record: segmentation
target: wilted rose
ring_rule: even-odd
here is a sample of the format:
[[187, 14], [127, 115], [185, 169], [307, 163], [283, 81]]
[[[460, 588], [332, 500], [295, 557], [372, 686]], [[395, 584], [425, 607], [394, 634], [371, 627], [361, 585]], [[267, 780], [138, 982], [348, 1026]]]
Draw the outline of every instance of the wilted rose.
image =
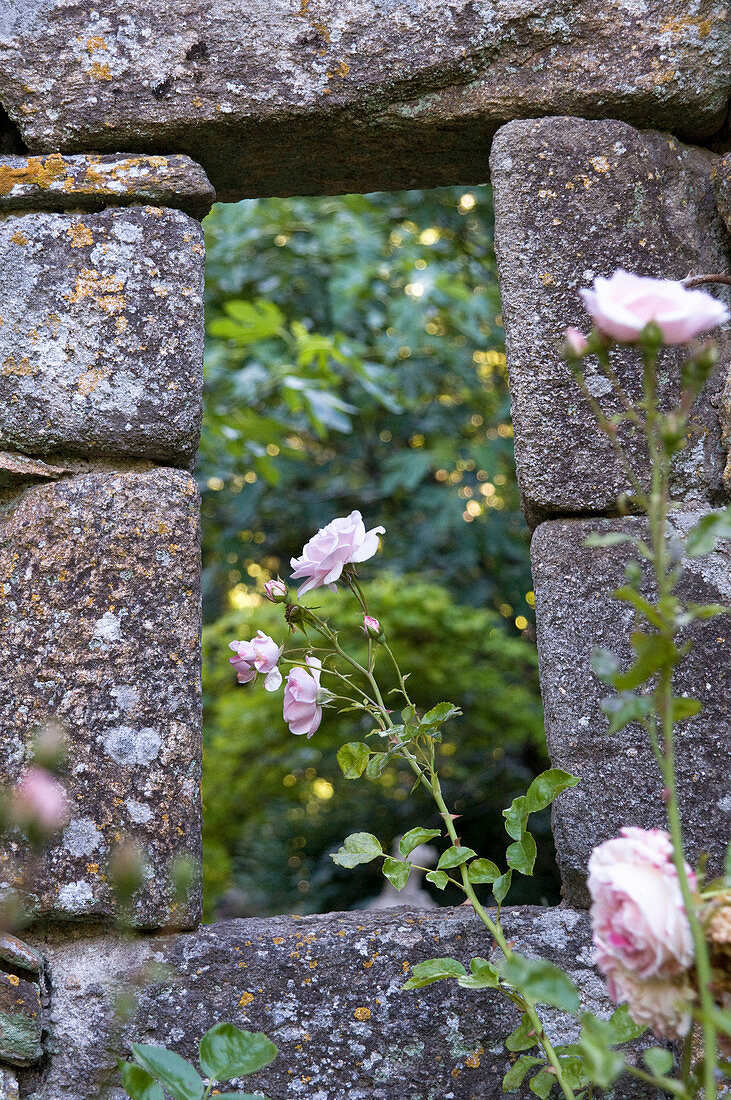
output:
[[236, 672], [239, 683], [247, 683], [253, 680], [259, 672], [266, 675], [264, 686], [266, 691], [275, 691], [282, 683], [282, 676], [277, 666], [284, 647], [276, 644], [273, 639], [259, 630], [252, 641], [232, 641], [229, 646], [237, 655], [229, 660]]
[[39, 836], [49, 836], [63, 828], [68, 821], [70, 811], [68, 798], [62, 785], [47, 771], [43, 768], [32, 766], [27, 771], [12, 795], [9, 812], [9, 817], [13, 824], [25, 832], [32, 838]]
[[631, 1017], [638, 1024], [650, 1028], [657, 1038], [682, 1039], [689, 1031], [692, 1018], [692, 1005], [697, 996], [686, 973], [673, 979], [654, 979], [642, 980], [621, 965], [615, 965], [606, 977], [608, 991], [612, 1000], [618, 1003], [626, 1003]]
[[370, 558], [377, 552], [379, 543], [378, 535], [386, 530], [380, 525], [366, 532], [360, 512], [355, 509], [349, 516], [334, 519], [307, 542], [300, 557], [291, 559], [294, 579], [307, 578], [298, 590], [298, 597], [313, 589], [326, 585], [333, 591], [344, 567], [350, 563], [360, 563]]
[[[672, 858], [672, 845], [667, 832], [658, 829], [646, 830], [635, 827], [624, 827], [620, 835], [594, 848], [589, 863], [588, 887], [592, 897], [591, 912], [594, 942], [598, 951], [598, 965], [606, 975], [618, 963], [641, 979], [674, 977], [692, 965], [694, 954], [692, 936]], [[687, 868], [691, 883], [695, 885], [693, 873]]]
[[704, 291], [686, 289], [681, 282], [638, 276], [619, 269], [608, 279], [597, 276], [592, 289], [581, 289], [580, 294], [598, 329], [604, 334], [621, 343], [634, 343], [638, 341], [644, 328], [652, 321], [659, 327], [664, 344], [671, 345], [687, 343], [700, 333], [726, 321], [729, 315], [727, 309], [721, 302]]
[[[307, 656], [306, 661], [308, 668], [297, 666], [292, 668], [288, 674], [284, 692], [283, 716], [292, 733], [296, 735], [306, 734], [309, 739], [321, 725], [323, 692], [320, 686], [321, 662], [317, 657]], [[323, 693], [329, 697], [329, 693]]]

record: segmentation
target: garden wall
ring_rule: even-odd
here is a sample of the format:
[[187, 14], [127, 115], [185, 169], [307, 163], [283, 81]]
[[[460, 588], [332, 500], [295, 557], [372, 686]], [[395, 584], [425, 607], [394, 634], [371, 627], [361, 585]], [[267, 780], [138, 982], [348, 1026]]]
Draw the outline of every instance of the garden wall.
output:
[[[606, 739], [588, 655], [594, 642], [623, 635], [627, 614], [612, 598], [622, 554], [583, 546], [587, 531], [642, 523], [616, 513], [623, 480], [558, 355], [565, 324], [582, 322], [577, 287], [618, 267], [669, 277], [729, 269], [731, 36], [722, 0], [648, 0], [644, 3], [458, 0], [269, 0], [239, 6], [231, 0], [180, 0], [174, 10], [140, 0], [94, 5], [88, 0], [18, 0], [0, 14], [0, 563], [2, 779], [12, 783], [26, 764], [32, 728], [55, 715], [70, 729], [72, 820], [40, 870], [27, 947], [5, 940], [0, 958], [0, 1098], [121, 1100], [114, 1060], [134, 1037], [189, 1052], [203, 1030], [221, 1017], [270, 1035], [282, 1054], [255, 1082], [273, 1100], [479, 1100], [500, 1096], [509, 1012], [487, 993], [400, 991], [404, 973], [425, 956], [489, 954], [481, 924], [464, 909], [238, 921], [201, 929], [199, 879], [181, 902], [173, 896], [167, 869], [178, 855], [200, 859], [199, 503], [190, 472], [200, 431], [203, 249], [199, 220], [218, 197], [344, 192], [485, 181], [490, 152], [519, 479], [533, 540], [539, 647], [549, 749], [554, 763], [581, 773], [583, 784], [558, 799], [553, 821], [566, 899], [559, 908], [511, 910], [505, 922], [521, 948], [555, 958], [573, 972], [590, 1008], [601, 1005], [601, 984], [591, 963], [584, 881], [589, 848], [624, 824], [661, 825], [664, 816], [653, 765], [635, 730]], [[728, 618], [699, 624], [686, 684], [707, 706], [683, 731], [681, 772], [691, 847], [719, 859], [729, 832], [729, 629]], [[731, 357], [727, 333], [717, 372], [696, 405], [689, 444], [675, 473], [680, 525], [727, 501], [731, 490]], [[132, 916], [137, 933], [115, 934], [104, 866], [123, 834], [135, 838], [152, 870]], [[687, 573], [692, 598], [730, 600], [731, 545], [727, 542]], [[123, 989], [138, 990], [137, 1007], [125, 1022], [113, 1009]], [[660, 392], [668, 402], [677, 390], [677, 363], [666, 359]], [[636, 364], [629, 354], [621, 362], [622, 381], [637, 394]]]

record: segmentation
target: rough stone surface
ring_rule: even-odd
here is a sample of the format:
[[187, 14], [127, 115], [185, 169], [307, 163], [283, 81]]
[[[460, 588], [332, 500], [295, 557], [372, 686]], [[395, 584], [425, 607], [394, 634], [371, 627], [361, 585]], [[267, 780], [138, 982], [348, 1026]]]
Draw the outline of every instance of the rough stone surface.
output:
[[178, 211], [147, 206], [79, 215], [44, 213], [5, 217], [0, 227], [0, 448], [39, 456], [59, 452], [92, 456], [125, 455], [184, 465], [192, 463], [200, 435], [202, 376], [203, 307], [203, 245], [200, 224]]
[[724, 125], [729, 98], [730, 44], [725, 0], [669, 0], [601, 5], [591, 0], [391, 0], [251, 0], [243, 10], [239, 0], [178, 0], [172, 20], [167, 7], [144, 0], [112, 0], [101, 7], [92, 0], [36, 0], [4, 7], [0, 23], [0, 100], [31, 152], [115, 151], [184, 152], [202, 163], [223, 199], [270, 194], [362, 191], [483, 181], [489, 140], [497, 127], [513, 118], [552, 114], [623, 118], [633, 124], [674, 130], [692, 141], [712, 135]]
[[0, 973], [0, 1059], [16, 1066], [28, 1065], [38, 1060], [41, 1055], [42, 1009], [39, 985], [12, 974]]
[[19, 1100], [19, 1095], [17, 1077], [14, 1071], [8, 1068], [0, 1066], [0, 1100]]
[[124, 206], [140, 204], [178, 208], [200, 219], [208, 212], [215, 199], [215, 193], [202, 168], [187, 156], [167, 156], [83, 155], [66, 157], [54, 153], [41, 157], [0, 157], [0, 212], [15, 212], [19, 210], [97, 210], [105, 206]]
[[[127, 941], [112, 937], [45, 944], [52, 986], [50, 1058], [44, 1079], [30, 1070], [23, 1078], [23, 1094], [30, 1100], [123, 1100], [113, 1058], [129, 1055], [129, 1040], [166, 1044], [193, 1060], [201, 1034], [223, 1019], [250, 1030], [263, 1030], [278, 1046], [280, 1054], [266, 1071], [234, 1082], [239, 1089], [261, 1092], [272, 1100], [497, 1100], [503, 1096], [500, 1082], [512, 1061], [502, 1042], [517, 1023], [518, 1015], [509, 1003], [486, 990], [474, 994], [447, 983], [412, 993], [401, 988], [411, 966], [430, 957], [456, 956], [463, 961], [491, 954], [490, 941], [477, 917], [465, 908], [427, 912], [402, 908], [381, 914], [337, 913], [300, 919], [234, 920], [202, 928], [192, 934]], [[602, 983], [592, 965], [587, 916], [567, 909], [522, 908], [505, 911], [505, 927], [521, 952], [548, 957], [566, 967], [580, 986], [587, 1006], [608, 1014]], [[111, 1002], [120, 987], [139, 991], [138, 1008], [126, 1026], [112, 1017]], [[571, 1023], [546, 1010], [547, 1028], [555, 1041], [574, 1039]], [[614, 1091], [615, 1100], [646, 1096], [634, 1085]], [[89, 1015], [94, 1017], [97, 1041], [89, 1043]], [[526, 1089], [513, 1095], [521, 1100], [534, 1095]]]
[[731, 152], [720, 158], [714, 170], [713, 177], [718, 208], [730, 234], [731, 232]]
[[[618, 461], [561, 357], [560, 347], [567, 324], [588, 331], [589, 319], [577, 292], [597, 275], [608, 276], [619, 267], [644, 275], [675, 278], [729, 270], [728, 236], [716, 208], [711, 173], [719, 158], [706, 151], [684, 146], [668, 135], [636, 130], [622, 122], [554, 118], [507, 124], [495, 138], [491, 160], [495, 199], [496, 237], [510, 377], [517, 469], [526, 515], [532, 524], [551, 515], [612, 510], [618, 494], [628, 486]], [[719, 335], [723, 356], [717, 372], [696, 404], [687, 449], [678, 465], [675, 492], [679, 497], [719, 504], [725, 495], [721, 477], [726, 461], [719, 420], [721, 393], [731, 358], [731, 326]], [[614, 354], [615, 369], [631, 397], [640, 398], [641, 365], [636, 351], [627, 348]], [[659, 363], [659, 390], [663, 404], [677, 400], [679, 351], [665, 350]], [[607, 381], [596, 364], [586, 372], [593, 393], [610, 413], [617, 406]], [[625, 432], [623, 437], [638, 471], [647, 471], [645, 451]], [[731, 303], [731, 288], [707, 288]]]
[[[150, 468], [116, 472], [92, 472], [33, 487], [0, 505], [0, 719], [3, 735], [0, 780], [12, 783], [24, 770], [32, 730], [47, 719], [57, 719], [68, 729], [69, 757], [64, 778], [73, 806], [72, 818], [58, 843], [44, 856], [31, 889], [35, 919], [80, 920], [110, 916], [113, 908], [105, 865], [118, 840], [126, 836], [139, 845], [150, 868], [132, 917], [141, 927], [188, 926], [199, 918], [200, 897], [196, 886], [183, 906], [173, 908], [170, 861], [187, 851], [197, 860], [200, 850], [199, 532], [197, 488], [189, 475], [173, 469]], [[12, 878], [12, 863], [23, 861], [16, 842], [0, 855], [2, 878]]]
[[68, 468], [49, 464], [40, 460], [16, 453], [0, 452], [0, 491], [10, 486], [21, 486], [25, 484], [56, 479], [71, 471]]
[[[554, 806], [553, 825], [565, 896], [572, 906], [589, 904], [584, 880], [590, 851], [597, 843], [616, 835], [621, 826], [666, 827], [659, 772], [643, 730], [635, 724], [610, 737], [599, 703], [613, 692], [593, 675], [589, 659], [596, 644], [617, 653], [626, 667], [630, 662], [629, 635], [634, 626], [631, 610], [610, 595], [624, 580], [624, 566], [632, 555], [626, 544], [609, 548], [587, 548], [583, 544], [591, 531], [646, 531], [646, 520], [637, 517], [620, 520], [573, 520], [544, 522], [534, 533], [531, 550], [536, 598], [538, 645], [548, 747], [552, 763], [582, 777], [579, 786], [562, 794]], [[694, 863], [702, 852], [710, 852], [709, 873], [719, 873], [728, 842], [731, 819], [729, 761], [731, 750], [731, 665], [730, 661], [731, 619], [731, 614], [694, 624], [690, 633], [695, 646], [679, 667], [675, 691], [701, 699], [703, 712], [681, 724], [677, 737], [677, 769], [681, 808], [689, 856]], [[731, 541], [725, 540], [707, 557], [686, 561], [678, 592], [689, 601], [731, 603]], [[678, 532], [685, 534], [703, 513], [677, 513], [673, 522]]]

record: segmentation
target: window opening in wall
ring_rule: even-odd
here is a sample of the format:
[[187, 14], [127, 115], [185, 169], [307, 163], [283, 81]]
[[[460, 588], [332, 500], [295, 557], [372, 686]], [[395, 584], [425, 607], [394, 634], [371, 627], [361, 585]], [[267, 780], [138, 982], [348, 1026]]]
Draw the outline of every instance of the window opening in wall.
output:
[[[546, 764], [536, 663], [527, 531], [520, 513], [514, 466], [505, 357], [494, 256], [491, 192], [486, 186], [334, 197], [253, 200], [215, 207], [205, 223], [207, 251], [206, 405], [198, 475], [203, 495], [204, 613], [204, 858], [207, 918], [359, 908], [381, 892], [384, 880], [375, 864], [345, 873], [328, 856], [354, 828], [375, 832], [385, 843], [425, 819], [409, 775], [390, 769], [372, 783], [348, 784], [334, 759], [338, 746], [356, 736], [354, 715], [330, 710], [313, 740], [292, 737], [281, 718], [282, 694], [238, 685], [228, 662], [230, 640], [251, 637], [259, 628], [284, 642], [282, 611], [263, 600], [263, 583], [272, 576], [289, 577], [289, 561], [320, 526], [358, 507], [369, 527], [382, 523], [388, 531], [382, 554], [361, 571], [390, 624], [390, 642], [411, 673], [410, 690], [418, 703], [449, 696], [466, 714], [441, 746], [448, 801], [462, 811], [462, 841], [489, 855], [504, 848], [501, 810]], [[549, 843], [533, 880], [520, 878], [509, 901], [555, 903], [559, 891]], [[433, 892], [434, 904], [453, 904], [462, 899], [447, 892]], [[314, 602], [326, 611], [333, 598], [322, 589]], [[550, 834], [547, 812], [538, 830]]]

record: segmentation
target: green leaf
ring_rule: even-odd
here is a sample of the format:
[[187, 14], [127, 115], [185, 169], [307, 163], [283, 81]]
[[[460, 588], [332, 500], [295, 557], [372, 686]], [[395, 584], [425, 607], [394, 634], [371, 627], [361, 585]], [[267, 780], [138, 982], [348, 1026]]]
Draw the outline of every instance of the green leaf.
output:
[[387, 857], [384, 862], [382, 870], [383, 874], [391, 883], [397, 891], [402, 890], [407, 884], [411, 868], [411, 863], [399, 861], [391, 857]]
[[608, 734], [613, 735], [632, 722], [641, 721], [653, 711], [654, 705], [652, 697], [637, 696], [633, 692], [623, 691], [600, 702], [601, 711], [609, 718]]
[[593, 533], [588, 536], [583, 544], [587, 547], [609, 547], [619, 545], [623, 543], [630, 542], [635, 543], [636, 539], [629, 534], [617, 532], [610, 532], [605, 534], [597, 533]]
[[672, 719], [673, 723], [677, 723], [695, 715], [701, 711], [702, 705], [699, 700], [689, 697], [674, 697], [672, 705]]
[[658, 608], [645, 598], [632, 586], [622, 586], [613, 592], [614, 597], [628, 603], [645, 616], [650, 623], [657, 628], [661, 628], [663, 623], [663, 619]]
[[493, 883], [499, 878], [501, 873], [496, 864], [489, 860], [484, 858], [479, 858], [470, 863], [467, 869], [469, 881], [476, 884], [485, 883]]
[[209, 1029], [200, 1040], [200, 1066], [205, 1076], [218, 1080], [224, 1080], [256, 1072], [272, 1062], [278, 1053], [276, 1046], [270, 1041], [264, 1033], [253, 1033], [241, 1030], [231, 1023], [222, 1022]]
[[731, 508], [727, 508], [722, 511], [706, 515], [701, 519], [689, 533], [685, 542], [685, 553], [687, 557], [694, 558], [702, 556], [711, 552], [715, 546], [716, 538], [731, 538]]
[[426, 713], [419, 723], [419, 728], [428, 732], [430, 728], [435, 728], [439, 727], [452, 718], [462, 713], [460, 708], [449, 702], [441, 702]]
[[528, 876], [532, 875], [537, 853], [537, 846], [532, 834], [526, 832], [522, 837], [507, 848], [506, 855], [507, 865], [522, 874]]
[[526, 795], [521, 795], [514, 799], [510, 806], [501, 812], [505, 819], [505, 827], [509, 836], [516, 840], [520, 839], [524, 832], [527, 813], [525, 809]]
[[426, 874], [426, 879], [433, 884], [440, 890], [444, 890], [449, 881], [449, 877], [444, 871], [431, 871]]
[[626, 672], [614, 676], [614, 686], [619, 690], [633, 689], [638, 687], [663, 667], [674, 665], [680, 655], [678, 649], [670, 638], [653, 634], [647, 634], [638, 631], [631, 634], [631, 644], [637, 656], [635, 662]]
[[374, 835], [362, 832], [349, 835], [337, 853], [331, 855], [332, 860], [337, 864], [344, 867], [351, 868], [371, 861], [379, 856], [384, 854], [379, 841]]
[[578, 1011], [580, 1003], [578, 990], [573, 982], [565, 972], [545, 959], [529, 959], [515, 953], [501, 963], [502, 978], [536, 1003], [545, 1003], [574, 1014]]
[[505, 1041], [506, 1048], [510, 1051], [516, 1052], [526, 1050], [538, 1045], [538, 1038], [533, 1024], [527, 1014], [522, 1014], [520, 1023], [517, 1028], [509, 1035]]
[[583, 1023], [578, 1045], [579, 1050], [584, 1059], [587, 1076], [602, 1088], [609, 1088], [623, 1071], [625, 1060], [623, 1054], [612, 1049], [613, 1034], [611, 1021], [605, 1021], [586, 1014], [582, 1017]]
[[506, 873], [502, 875], [494, 882], [492, 890], [494, 897], [499, 906], [504, 901], [509, 891], [512, 881], [512, 871], [510, 868]]
[[378, 778], [382, 773], [387, 765], [389, 758], [388, 752], [373, 753], [368, 761], [365, 772], [368, 778], [374, 780]]
[[160, 1082], [175, 1100], [202, 1100], [204, 1092], [204, 1083], [200, 1076], [192, 1066], [179, 1055], [162, 1047], [143, 1044], [131, 1043], [133, 1055], [139, 1065]]
[[466, 970], [460, 962], [451, 958], [437, 958], [420, 963], [413, 967], [410, 977], [402, 988], [406, 990], [421, 988], [440, 980], [462, 977], [466, 975]]
[[118, 1060], [117, 1063], [121, 1074], [123, 1086], [128, 1096], [135, 1100], [165, 1100], [162, 1088], [148, 1072], [139, 1065]]
[[544, 1059], [531, 1055], [522, 1055], [505, 1075], [502, 1082], [502, 1088], [504, 1092], [508, 1092], [516, 1090], [522, 1083], [529, 1070], [535, 1066], [543, 1063]]
[[440, 856], [437, 867], [442, 870], [457, 867], [466, 862], [477, 854], [472, 849], [465, 846], [458, 846], [452, 845]]
[[612, 1043], [617, 1044], [622, 1044], [638, 1038], [646, 1031], [646, 1027], [635, 1022], [629, 1014], [628, 1006], [622, 1003], [612, 1014], [609, 1020], [605, 1022], [611, 1029]]
[[673, 1068], [675, 1059], [673, 1053], [666, 1048], [660, 1047], [653, 1047], [643, 1052], [643, 1060], [652, 1073], [661, 1077], [669, 1073]]
[[464, 988], [478, 989], [483, 988], [495, 988], [499, 987], [500, 977], [499, 972], [495, 966], [486, 959], [479, 957], [475, 957], [470, 962], [471, 975], [457, 978], [458, 984]]
[[542, 810], [552, 803], [557, 796], [566, 789], [574, 787], [580, 782], [579, 778], [561, 769], [553, 768], [542, 773], [534, 779], [527, 791], [525, 798], [524, 811], [529, 814]]
[[595, 647], [592, 652], [591, 659], [591, 667], [597, 677], [603, 682], [609, 684], [613, 684], [620, 667], [618, 658], [613, 652], [601, 647]]
[[369, 761], [370, 753], [368, 747], [361, 742], [350, 742], [340, 747], [337, 753], [337, 760], [346, 779], [357, 779], [363, 774]]
[[555, 1073], [551, 1072], [547, 1069], [543, 1068], [533, 1077], [529, 1083], [529, 1090], [543, 1100], [547, 1099], [554, 1085], [558, 1083]]
[[417, 847], [441, 836], [441, 831], [437, 829], [428, 829], [416, 827], [410, 830], [403, 836], [399, 842], [399, 851], [405, 857], [412, 853]]

